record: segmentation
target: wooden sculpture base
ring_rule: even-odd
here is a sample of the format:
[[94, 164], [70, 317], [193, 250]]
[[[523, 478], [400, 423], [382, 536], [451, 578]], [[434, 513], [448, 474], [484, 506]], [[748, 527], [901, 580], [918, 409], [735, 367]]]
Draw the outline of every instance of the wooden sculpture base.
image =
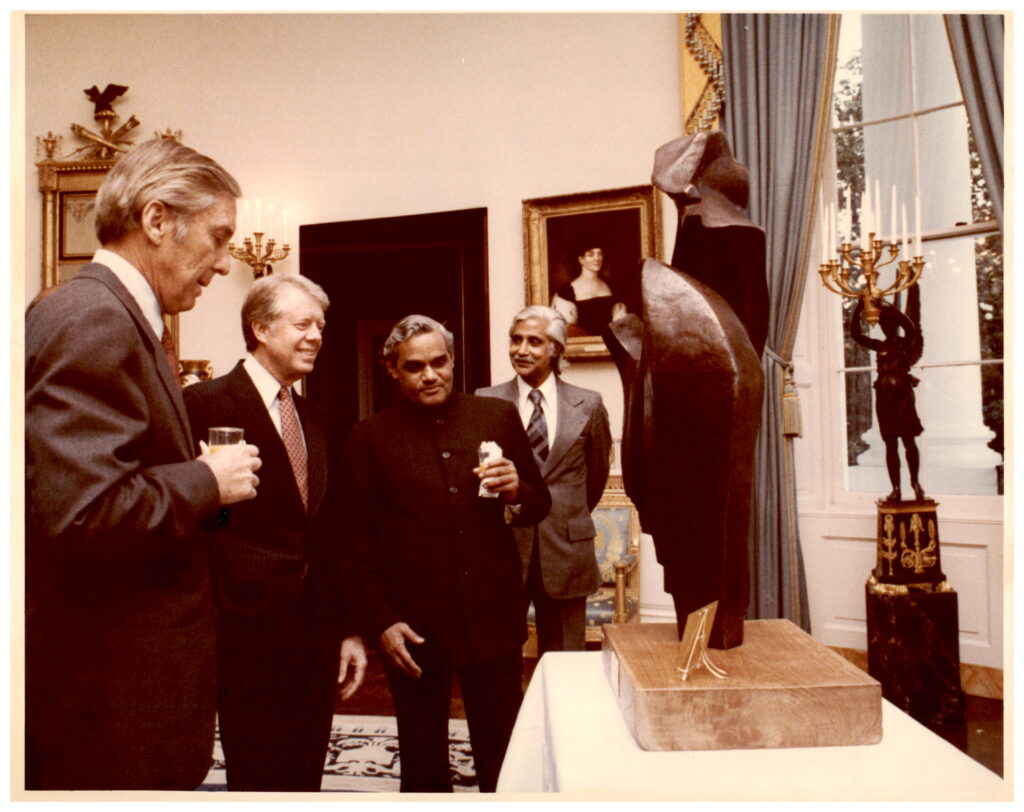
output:
[[675, 624], [614, 624], [604, 626], [603, 659], [606, 672], [631, 733], [645, 750], [716, 750], [877, 744], [881, 739], [881, 684], [786, 620], [746, 621], [743, 646], [714, 653], [715, 664], [730, 675], [724, 680], [700, 669], [683, 682], [676, 667], [680, 648]]

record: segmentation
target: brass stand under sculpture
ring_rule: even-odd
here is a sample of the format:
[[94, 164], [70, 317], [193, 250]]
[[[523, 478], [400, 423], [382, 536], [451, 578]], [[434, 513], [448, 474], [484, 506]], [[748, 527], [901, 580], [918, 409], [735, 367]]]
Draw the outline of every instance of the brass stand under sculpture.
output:
[[688, 617], [679, 648], [676, 668], [683, 682], [687, 681], [691, 675], [699, 670], [704, 669], [717, 678], [724, 679], [728, 677], [727, 673], [712, 662], [707, 653], [708, 642], [717, 607], [717, 601], [691, 613]]
[[715, 131], [686, 136], [663, 145], [656, 153], [652, 182], [675, 201], [680, 216], [671, 267], [649, 258], [642, 268], [643, 317], [632, 313], [610, 324], [604, 339], [624, 381], [626, 409], [623, 437], [623, 472], [627, 492], [639, 509], [642, 529], [653, 537], [657, 557], [665, 571], [665, 590], [673, 596], [680, 637], [689, 614], [716, 600], [719, 606], [708, 644], [715, 649], [741, 645], [749, 593], [748, 540], [754, 448], [761, 417], [763, 378], [760, 361], [768, 330], [769, 301], [765, 269], [765, 234], [743, 212], [749, 197], [748, 171], [733, 158], [725, 134]]

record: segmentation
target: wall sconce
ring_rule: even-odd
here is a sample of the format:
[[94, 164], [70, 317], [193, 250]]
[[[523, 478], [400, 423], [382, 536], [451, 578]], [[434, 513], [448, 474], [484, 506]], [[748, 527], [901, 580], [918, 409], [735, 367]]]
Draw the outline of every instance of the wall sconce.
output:
[[[251, 211], [248, 198], [242, 200], [241, 210], [239, 214], [237, 233], [243, 235], [241, 247], [236, 246], [235, 241], [229, 242], [228, 249], [231, 256], [250, 266], [256, 279], [274, 272], [272, 263], [283, 261], [288, 256], [290, 249], [288, 241], [289, 213], [287, 209], [278, 215], [272, 202], [264, 206], [261, 198], [255, 198]], [[278, 248], [273, 232], [285, 231], [283, 244]]]

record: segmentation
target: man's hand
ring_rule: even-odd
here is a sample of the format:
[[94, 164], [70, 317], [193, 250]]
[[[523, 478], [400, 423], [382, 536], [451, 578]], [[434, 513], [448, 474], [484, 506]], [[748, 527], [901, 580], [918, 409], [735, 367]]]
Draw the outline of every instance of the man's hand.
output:
[[406, 639], [418, 644], [425, 641], [404, 622], [397, 622], [384, 631], [380, 637], [381, 646], [384, 654], [392, 664], [410, 676], [417, 679], [422, 675], [422, 670], [411, 656], [406, 646]]
[[240, 443], [235, 446], [220, 447], [216, 452], [210, 452], [205, 442], [200, 441], [200, 445], [203, 452], [197, 459], [210, 468], [216, 479], [219, 492], [221, 505], [228, 505], [254, 498], [259, 480], [255, 473], [262, 465], [256, 446]]
[[486, 489], [501, 494], [506, 503], [514, 504], [517, 500], [519, 485], [519, 479], [517, 471], [513, 462], [502, 457], [487, 462], [486, 466], [482, 465], [474, 469]]
[[[346, 700], [352, 697], [361, 685], [365, 675], [367, 664], [367, 655], [362, 639], [358, 636], [352, 636], [342, 640], [338, 681], [343, 687], [339, 698]], [[351, 675], [348, 674], [351, 665]]]

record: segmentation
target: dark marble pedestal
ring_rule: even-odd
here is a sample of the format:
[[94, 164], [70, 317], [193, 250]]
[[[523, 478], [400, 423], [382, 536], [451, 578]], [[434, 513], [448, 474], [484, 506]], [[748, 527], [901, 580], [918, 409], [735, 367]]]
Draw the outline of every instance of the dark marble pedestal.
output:
[[959, 673], [958, 612], [957, 593], [950, 588], [912, 587], [894, 588], [868, 581], [866, 591], [869, 674], [882, 684], [883, 697], [926, 726], [933, 727], [963, 724], [965, 718], [965, 703]]

